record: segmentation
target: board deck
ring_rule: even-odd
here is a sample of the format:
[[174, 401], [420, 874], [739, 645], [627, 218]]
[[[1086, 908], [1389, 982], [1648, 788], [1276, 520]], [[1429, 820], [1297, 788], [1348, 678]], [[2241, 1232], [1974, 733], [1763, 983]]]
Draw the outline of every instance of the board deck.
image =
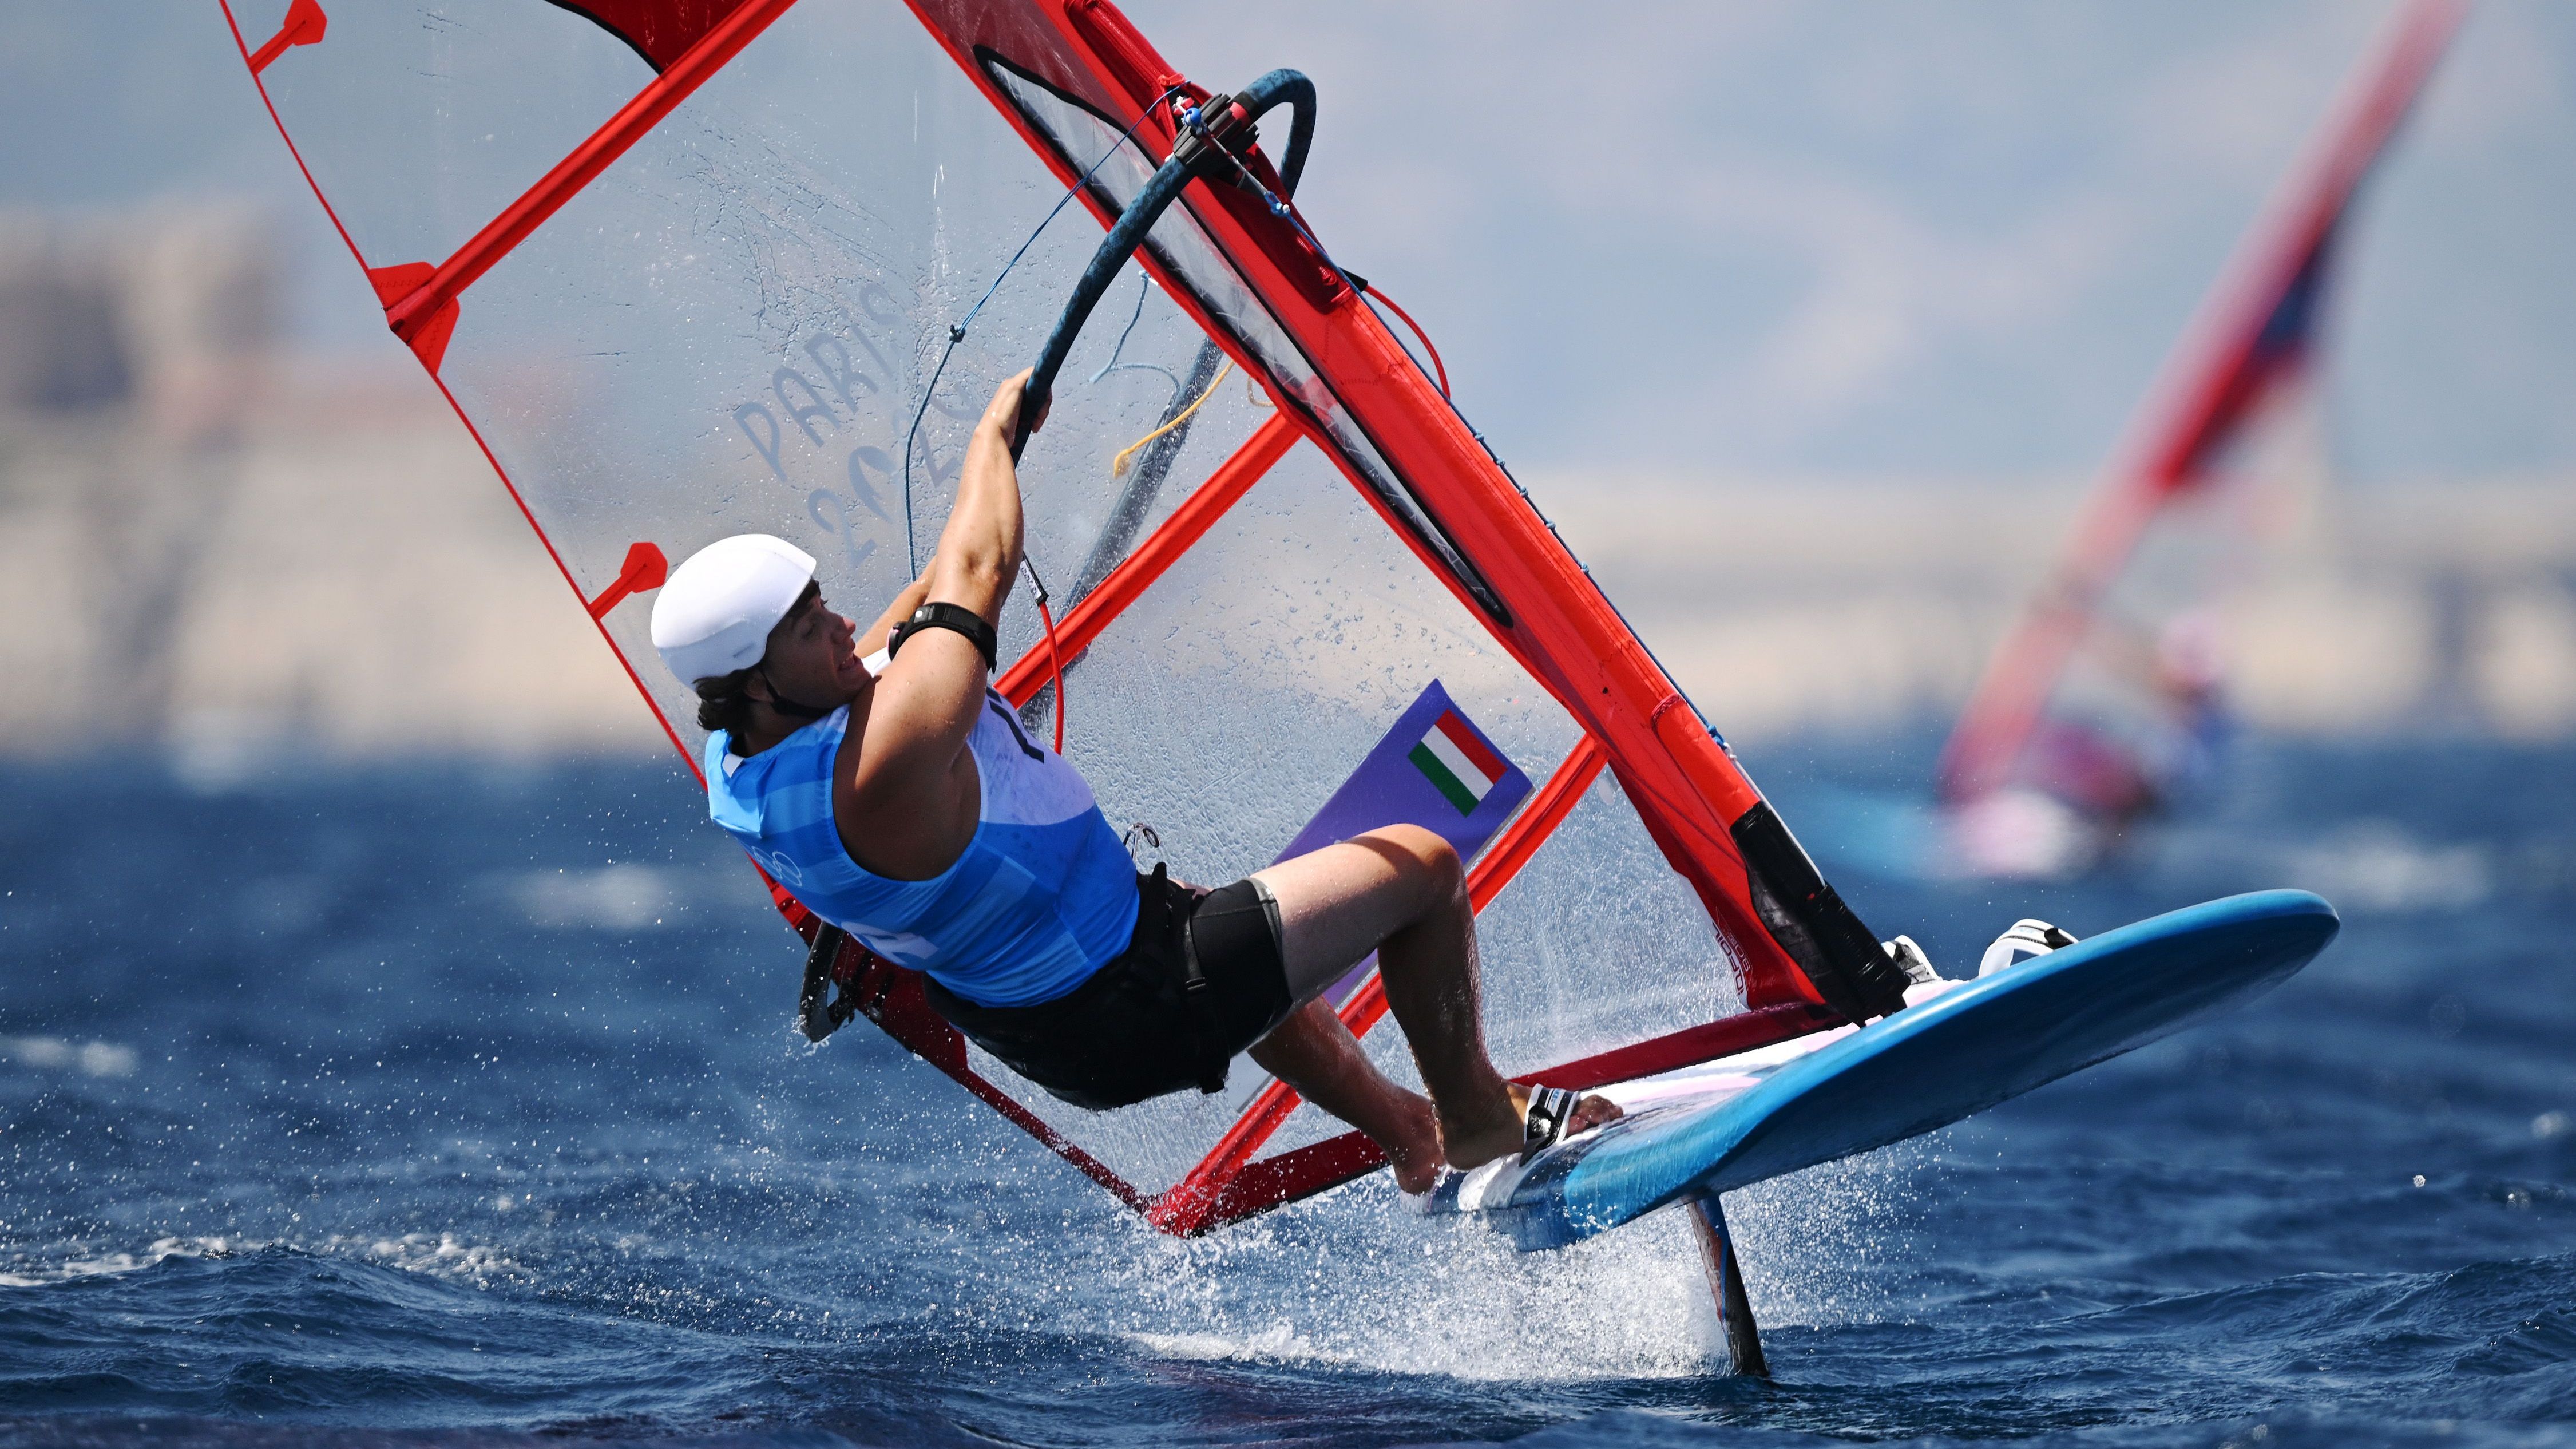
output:
[[1559, 1247], [1619, 1226], [1673, 1201], [1737, 1188], [1931, 1131], [2235, 1006], [2275, 986], [2315, 958], [2340, 927], [2331, 905], [2307, 892], [2281, 890], [2230, 897], [2133, 923], [1979, 979], [1916, 987], [1905, 1010], [1872, 1023], [1605, 1090], [1629, 1115], [1542, 1154], [1525, 1166], [1509, 1159], [1448, 1179], [1416, 1202], [1426, 1211], [1480, 1213], [1525, 1251]]

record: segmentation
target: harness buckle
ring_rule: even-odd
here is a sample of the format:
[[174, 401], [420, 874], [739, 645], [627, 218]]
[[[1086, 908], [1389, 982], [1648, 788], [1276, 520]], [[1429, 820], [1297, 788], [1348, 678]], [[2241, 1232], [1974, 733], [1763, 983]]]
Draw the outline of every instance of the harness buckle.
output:
[[798, 1011], [798, 1026], [809, 1042], [819, 1044], [857, 1013], [858, 1007], [851, 989], [845, 983], [836, 995], [830, 991], [835, 983], [833, 967], [848, 936], [843, 929], [817, 917], [818, 929], [807, 958]]

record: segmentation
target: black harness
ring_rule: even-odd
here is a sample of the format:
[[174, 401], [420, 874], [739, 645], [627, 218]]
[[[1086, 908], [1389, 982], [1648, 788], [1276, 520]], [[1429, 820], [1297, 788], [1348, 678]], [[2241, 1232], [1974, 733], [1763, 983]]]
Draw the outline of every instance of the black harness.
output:
[[1167, 863], [1158, 861], [1152, 874], [1153, 894], [1162, 904], [1165, 939], [1177, 936], [1182, 1002], [1191, 1037], [1191, 1058], [1198, 1063], [1198, 1091], [1213, 1095], [1224, 1088], [1231, 1058], [1217, 1050], [1218, 1027], [1212, 993], [1187, 919], [1180, 918], [1175, 902], [1181, 893], [1169, 887]]

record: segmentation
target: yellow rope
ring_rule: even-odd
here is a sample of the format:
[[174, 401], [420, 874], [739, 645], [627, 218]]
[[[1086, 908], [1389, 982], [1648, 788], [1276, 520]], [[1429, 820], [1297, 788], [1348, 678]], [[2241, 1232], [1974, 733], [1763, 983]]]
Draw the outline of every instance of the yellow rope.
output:
[[1171, 420], [1116, 454], [1113, 460], [1113, 477], [1123, 477], [1135, 454], [1188, 421], [1213, 395], [1232, 365], [1228, 358], [1200, 396]]

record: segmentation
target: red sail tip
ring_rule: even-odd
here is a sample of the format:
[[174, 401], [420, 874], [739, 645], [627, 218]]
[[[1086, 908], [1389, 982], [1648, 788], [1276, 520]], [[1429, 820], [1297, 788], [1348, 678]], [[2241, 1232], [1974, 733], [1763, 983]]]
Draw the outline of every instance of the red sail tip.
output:
[[368, 269], [368, 277], [378, 296], [380, 304], [389, 312], [405, 297], [409, 295], [433, 275], [435, 269], [427, 262], [413, 262]]
[[630, 47], [657, 73], [665, 71], [694, 45], [739, 8], [743, 0], [553, 0], [563, 8], [586, 17]]
[[635, 594], [659, 588], [667, 579], [668, 566], [664, 553], [652, 542], [638, 542], [631, 545], [624, 558], [619, 575], [586, 609], [594, 620], [602, 618], [621, 601]]
[[367, 273], [387, 314], [389, 327], [412, 349], [428, 371], [436, 375], [460, 313], [459, 303], [452, 299], [420, 321], [406, 311], [404, 303], [430, 281], [437, 269], [423, 261], [369, 269]]
[[318, 43], [324, 39], [327, 29], [327, 16], [316, 0], [293, 0], [278, 32], [248, 59], [254, 75], [262, 72], [289, 48]]
[[621, 566], [620, 582], [628, 584], [631, 591], [640, 592], [660, 587], [667, 579], [668, 566], [665, 556], [657, 546], [649, 542], [638, 542], [630, 546]]

